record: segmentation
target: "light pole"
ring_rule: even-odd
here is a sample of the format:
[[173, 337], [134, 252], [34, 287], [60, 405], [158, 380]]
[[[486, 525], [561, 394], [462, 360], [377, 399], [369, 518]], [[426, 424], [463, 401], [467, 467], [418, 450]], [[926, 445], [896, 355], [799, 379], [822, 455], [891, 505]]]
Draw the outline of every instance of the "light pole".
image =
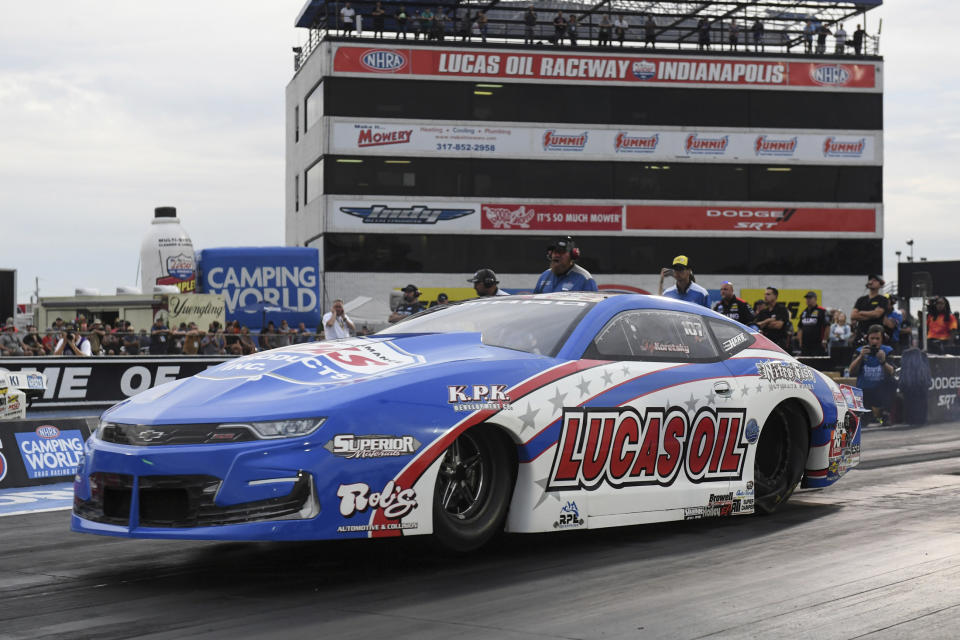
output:
[[906, 243], [910, 248], [910, 255], [908, 258], [909, 263], [914, 261], [913, 251], [914, 245], [914, 241], [915, 240], [911, 239], [906, 242]]

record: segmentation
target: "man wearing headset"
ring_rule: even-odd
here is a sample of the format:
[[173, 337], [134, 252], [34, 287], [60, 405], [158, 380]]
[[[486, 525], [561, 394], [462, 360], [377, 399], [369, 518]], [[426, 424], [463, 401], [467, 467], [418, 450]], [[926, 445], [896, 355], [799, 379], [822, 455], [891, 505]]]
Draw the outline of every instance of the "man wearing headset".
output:
[[466, 280], [473, 284], [478, 297], [499, 296], [506, 296], [510, 294], [498, 288], [499, 281], [495, 272], [488, 268], [482, 268], [477, 271], [472, 278]]
[[562, 291], [597, 291], [598, 287], [591, 274], [586, 269], [574, 263], [581, 255], [572, 238], [568, 236], [547, 249], [550, 266], [539, 278], [533, 293], [548, 293]]

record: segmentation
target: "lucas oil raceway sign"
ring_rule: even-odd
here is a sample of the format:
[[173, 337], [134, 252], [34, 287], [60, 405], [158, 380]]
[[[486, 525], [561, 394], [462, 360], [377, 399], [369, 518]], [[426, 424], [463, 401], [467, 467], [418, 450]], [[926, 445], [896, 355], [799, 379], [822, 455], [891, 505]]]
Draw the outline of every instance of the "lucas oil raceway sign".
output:
[[523, 53], [482, 49], [448, 49], [384, 48], [344, 45], [336, 47], [333, 64], [334, 73], [352, 74], [401, 75], [428, 77], [463, 77], [532, 80], [557, 80], [624, 84], [779, 87], [808, 88], [833, 91], [839, 90], [881, 91], [881, 65], [875, 62], [842, 63], [831, 61], [808, 61], [702, 58], [674, 56], [652, 56], [557, 53]]

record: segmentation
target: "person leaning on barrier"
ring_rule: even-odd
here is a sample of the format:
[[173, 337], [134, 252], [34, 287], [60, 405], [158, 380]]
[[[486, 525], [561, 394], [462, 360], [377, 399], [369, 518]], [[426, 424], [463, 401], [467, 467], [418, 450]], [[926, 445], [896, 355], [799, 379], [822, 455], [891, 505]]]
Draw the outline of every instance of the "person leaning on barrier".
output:
[[86, 338], [76, 331], [73, 325], [67, 325], [67, 328], [57, 345], [54, 351], [54, 355], [69, 355], [87, 357], [92, 356], [90, 342]]
[[892, 351], [891, 347], [883, 344], [883, 325], [875, 324], [870, 327], [867, 334], [867, 343], [859, 348], [850, 366], [850, 375], [857, 377], [857, 386], [864, 391], [864, 405], [873, 411], [874, 417], [882, 424], [887, 418], [893, 396], [893, 382], [894, 366], [886, 359]]
[[0, 355], [5, 356], [24, 356], [24, 349], [20, 337], [16, 334], [16, 330], [13, 319], [9, 318], [3, 328], [2, 333], [0, 333]]
[[120, 341], [124, 352], [128, 355], [139, 355], [143, 349], [140, 338], [134, 330], [131, 323], [125, 320], [122, 336]]
[[22, 338], [22, 343], [24, 351], [24, 355], [31, 356], [43, 356], [47, 354], [47, 350], [43, 344], [42, 338], [38, 334], [36, 326], [30, 324], [27, 328], [27, 334]]

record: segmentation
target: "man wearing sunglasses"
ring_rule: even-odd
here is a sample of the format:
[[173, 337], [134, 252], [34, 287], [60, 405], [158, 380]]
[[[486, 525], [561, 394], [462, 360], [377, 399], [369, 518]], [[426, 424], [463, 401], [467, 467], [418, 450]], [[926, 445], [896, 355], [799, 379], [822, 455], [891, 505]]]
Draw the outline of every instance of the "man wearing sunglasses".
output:
[[[672, 268], [665, 268], [661, 270], [659, 287], [662, 296], [694, 303], [709, 308], [709, 295], [706, 289], [696, 283], [690, 266], [688, 256], [680, 255], [674, 258]], [[663, 291], [663, 284], [665, 276], [671, 276], [677, 281], [675, 285]]]

